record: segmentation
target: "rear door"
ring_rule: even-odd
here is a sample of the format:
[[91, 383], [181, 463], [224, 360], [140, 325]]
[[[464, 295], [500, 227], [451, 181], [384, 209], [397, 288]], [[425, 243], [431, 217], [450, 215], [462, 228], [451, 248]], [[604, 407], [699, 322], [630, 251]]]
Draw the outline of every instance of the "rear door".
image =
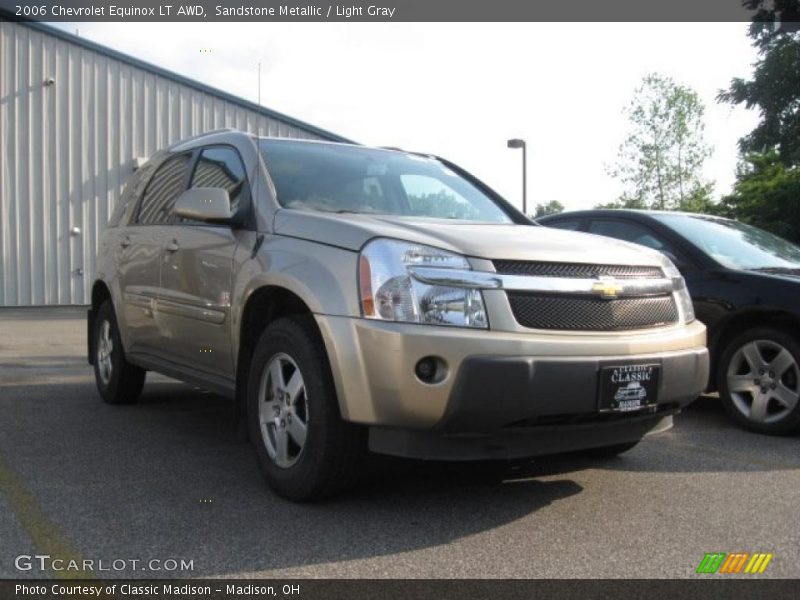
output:
[[168, 157], [157, 167], [144, 192], [134, 212], [128, 225], [118, 238], [117, 261], [119, 268], [119, 281], [129, 352], [163, 356], [155, 319], [156, 302], [159, 293], [161, 252], [168, 226], [172, 205], [179, 194], [184, 190], [187, 183], [191, 154], [181, 154]]
[[[238, 241], [237, 231], [226, 225], [216, 225], [179, 219], [174, 222], [165, 240], [161, 272], [161, 295], [159, 299], [157, 319], [160, 337], [172, 360], [192, 369], [231, 379], [233, 372], [231, 329], [231, 295], [234, 255]], [[197, 154], [189, 187], [213, 187], [226, 189], [230, 195], [232, 212], [250, 209], [250, 191], [243, 162], [238, 152], [233, 146], [217, 145], [204, 148]]]

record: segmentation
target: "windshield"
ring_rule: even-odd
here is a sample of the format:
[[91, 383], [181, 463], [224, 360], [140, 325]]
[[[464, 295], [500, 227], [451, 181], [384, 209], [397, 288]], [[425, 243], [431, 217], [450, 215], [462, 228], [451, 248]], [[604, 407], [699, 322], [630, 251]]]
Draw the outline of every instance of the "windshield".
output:
[[511, 219], [487, 194], [435, 159], [393, 151], [363, 148], [341, 145], [294, 142], [283, 140], [259, 140], [259, 145], [276, 190], [278, 202], [286, 208], [338, 212], [347, 212], [435, 218], [497, 223], [511, 223]]
[[800, 247], [761, 229], [736, 221], [681, 215], [652, 215], [687, 239], [723, 266], [728, 268], [753, 270], [784, 269], [800, 269]]

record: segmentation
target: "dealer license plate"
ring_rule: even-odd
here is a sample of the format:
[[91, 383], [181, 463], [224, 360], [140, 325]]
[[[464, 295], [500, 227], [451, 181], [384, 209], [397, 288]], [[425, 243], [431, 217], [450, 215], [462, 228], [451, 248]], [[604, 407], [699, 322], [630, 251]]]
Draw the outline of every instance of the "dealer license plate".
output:
[[599, 410], [606, 412], [629, 412], [641, 410], [656, 405], [660, 370], [660, 365], [654, 364], [636, 364], [634, 365], [606, 366], [601, 368], [599, 386]]

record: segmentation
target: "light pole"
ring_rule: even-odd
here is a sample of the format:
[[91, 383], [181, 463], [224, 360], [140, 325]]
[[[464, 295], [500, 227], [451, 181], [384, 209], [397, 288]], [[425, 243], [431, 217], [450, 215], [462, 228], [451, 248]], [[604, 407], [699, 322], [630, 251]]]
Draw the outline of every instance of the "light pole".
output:
[[507, 143], [507, 147], [513, 149], [521, 148], [522, 150], [522, 211], [527, 217], [527, 194], [526, 175], [527, 171], [526, 156], [526, 142], [521, 139], [510, 139]]

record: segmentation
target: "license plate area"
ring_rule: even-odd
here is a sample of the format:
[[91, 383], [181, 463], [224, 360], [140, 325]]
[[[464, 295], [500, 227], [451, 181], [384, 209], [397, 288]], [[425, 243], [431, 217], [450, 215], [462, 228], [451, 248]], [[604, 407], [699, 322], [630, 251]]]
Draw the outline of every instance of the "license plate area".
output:
[[599, 375], [599, 411], [620, 413], [640, 411], [655, 406], [657, 401], [660, 373], [660, 364], [632, 364], [628, 365], [605, 366], [601, 367]]

